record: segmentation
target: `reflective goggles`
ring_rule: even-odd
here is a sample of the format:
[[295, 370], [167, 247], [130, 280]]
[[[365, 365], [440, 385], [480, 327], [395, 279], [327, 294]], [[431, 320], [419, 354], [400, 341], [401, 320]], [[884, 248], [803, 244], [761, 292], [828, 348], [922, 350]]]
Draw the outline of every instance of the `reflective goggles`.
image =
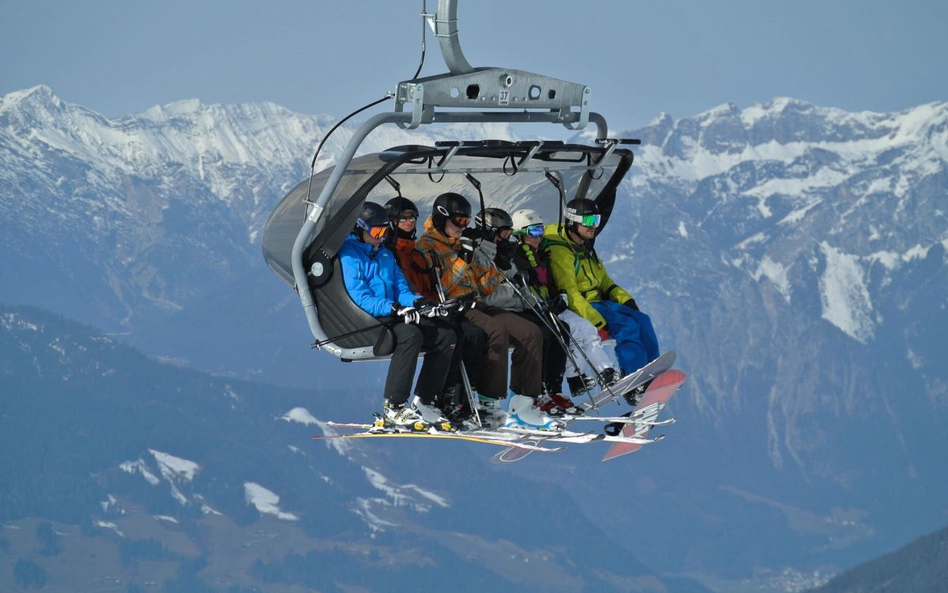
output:
[[457, 216], [450, 219], [453, 224], [461, 228], [467, 228], [471, 221], [471, 217], [467, 216]]
[[417, 218], [417, 216], [411, 215], [409, 216], [401, 216], [397, 217], [397, 221], [398, 223], [407, 222], [416, 222]]
[[580, 224], [587, 227], [598, 227], [601, 220], [601, 214], [571, 215], [567, 214], [567, 218], [573, 222]]
[[542, 223], [535, 224], [529, 225], [518, 230], [516, 234], [522, 236], [527, 236], [535, 238], [542, 237], [544, 230], [544, 228]]
[[357, 226], [361, 228], [373, 238], [378, 240], [384, 238], [390, 230], [388, 225], [370, 227], [362, 220], [357, 220]]

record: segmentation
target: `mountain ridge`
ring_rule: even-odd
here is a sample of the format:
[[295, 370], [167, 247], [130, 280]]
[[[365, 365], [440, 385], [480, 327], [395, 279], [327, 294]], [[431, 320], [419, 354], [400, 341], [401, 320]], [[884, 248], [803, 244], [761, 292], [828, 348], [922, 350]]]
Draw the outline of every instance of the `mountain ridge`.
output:
[[[930, 529], [930, 517], [945, 511], [948, 478], [934, 453], [948, 436], [948, 355], [940, 344], [948, 330], [948, 277], [945, 273], [948, 227], [943, 203], [948, 187], [942, 102], [892, 114], [851, 114], [787, 99], [740, 109], [729, 104], [690, 118], [659, 117], [654, 125], [624, 134], [643, 138], [632, 172], [619, 188], [614, 214], [596, 246], [612, 274], [654, 319], [663, 349], [676, 349], [689, 380], [671, 409], [679, 420], [668, 440], [632, 459], [629, 472], [594, 465], [591, 451], [576, 453], [582, 464], [532, 458], [510, 470], [561, 483], [574, 499], [596, 501], [589, 515], [604, 529], [652, 534], [628, 545], [650, 565], [667, 572], [728, 572], [734, 566], [844, 567]], [[12, 126], [9, 109], [0, 114], [0, 213], [8, 256], [0, 264], [0, 300], [33, 303], [119, 334], [149, 354], [232, 377], [305, 387], [351, 383], [351, 368], [309, 350], [310, 337], [295, 294], [265, 269], [258, 250], [259, 228], [270, 208], [306, 174], [316, 137], [280, 138], [299, 161], [255, 166], [194, 149], [218, 141], [206, 138], [134, 172], [120, 159], [105, 169], [30, 138], [33, 128]], [[179, 147], [200, 128], [205, 106], [185, 101], [131, 122], [175, 139], [154, 146]], [[437, 132], [378, 131], [365, 150], [460, 136], [457, 127]], [[368, 365], [357, 370], [366, 396], [360, 407], [340, 400], [338, 413], [366, 414], [385, 367]], [[551, 218], [557, 211], [546, 199], [522, 201], [488, 192], [490, 205], [534, 208]], [[514, 137], [521, 131], [499, 126], [471, 130], [474, 137]], [[321, 155], [320, 168], [353, 132], [343, 126]], [[681, 554], [682, 533], [688, 533], [688, 556]], [[251, 137], [263, 118], [238, 134]], [[114, 152], [125, 156], [125, 136]]]

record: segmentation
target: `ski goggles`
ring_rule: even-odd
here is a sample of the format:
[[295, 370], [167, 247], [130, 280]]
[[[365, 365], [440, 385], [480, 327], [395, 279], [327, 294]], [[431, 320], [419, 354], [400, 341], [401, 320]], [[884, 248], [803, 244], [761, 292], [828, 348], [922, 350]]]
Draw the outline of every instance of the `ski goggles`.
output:
[[515, 234], [522, 236], [527, 236], [535, 238], [542, 237], [544, 230], [543, 224], [539, 223], [535, 224], [529, 225], [518, 230]]
[[453, 224], [461, 228], [467, 228], [471, 221], [471, 217], [467, 216], [456, 216], [450, 219]]
[[417, 218], [417, 216], [412, 215], [410, 216], [398, 216], [396, 220], [397, 220], [398, 223], [407, 222], [416, 222]]
[[597, 214], [571, 215], [567, 213], [565, 217], [572, 221], [587, 227], [598, 227], [601, 220], [601, 215]]
[[357, 220], [357, 225], [370, 235], [373, 239], [383, 239], [389, 231], [389, 225], [377, 226], [370, 226], [361, 220]]

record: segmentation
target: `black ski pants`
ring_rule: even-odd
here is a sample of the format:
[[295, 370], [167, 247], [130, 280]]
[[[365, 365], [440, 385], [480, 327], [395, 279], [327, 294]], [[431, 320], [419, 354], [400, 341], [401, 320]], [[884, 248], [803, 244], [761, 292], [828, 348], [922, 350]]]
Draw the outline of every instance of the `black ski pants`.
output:
[[395, 344], [388, 371], [384, 393], [385, 399], [395, 406], [404, 405], [409, 397], [419, 355], [424, 348], [425, 352], [421, 371], [415, 387], [415, 393], [422, 403], [430, 404], [439, 393], [444, 389], [449, 373], [456, 370], [460, 361], [460, 349], [456, 348], [457, 334], [449, 324], [442, 321], [422, 318], [418, 324], [406, 324], [395, 318], [391, 325], [386, 324], [394, 334]]

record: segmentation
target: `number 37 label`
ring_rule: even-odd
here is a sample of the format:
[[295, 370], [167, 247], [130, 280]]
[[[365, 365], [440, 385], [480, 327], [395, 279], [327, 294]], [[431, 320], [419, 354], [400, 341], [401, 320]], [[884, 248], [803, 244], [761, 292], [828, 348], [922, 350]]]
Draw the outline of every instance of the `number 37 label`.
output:
[[510, 99], [510, 90], [500, 90], [498, 98], [498, 105], [504, 106], [509, 105]]

